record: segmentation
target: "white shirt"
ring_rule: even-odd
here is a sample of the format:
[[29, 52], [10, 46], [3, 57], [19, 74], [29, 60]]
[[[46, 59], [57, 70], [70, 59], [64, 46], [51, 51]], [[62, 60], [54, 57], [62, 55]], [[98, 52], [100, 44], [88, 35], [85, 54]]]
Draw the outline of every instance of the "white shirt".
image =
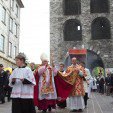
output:
[[83, 81], [83, 82], [85, 93], [88, 93], [88, 85], [86, 81]]
[[85, 70], [87, 75], [86, 78], [85, 76], [86, 80], [91, 80], [92, 78], [91, 74], [89, 70], [90, 69], [85, 68]]

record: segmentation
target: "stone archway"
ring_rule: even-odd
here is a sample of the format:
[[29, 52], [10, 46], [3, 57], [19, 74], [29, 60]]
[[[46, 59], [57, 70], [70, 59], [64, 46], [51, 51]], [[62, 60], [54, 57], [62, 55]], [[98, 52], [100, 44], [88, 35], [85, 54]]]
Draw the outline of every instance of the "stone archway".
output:
[[86, 67], [91, 70], [90, 71], [92, 74], [93, 69], [97, 67], [100, 67], [104, 69], [105, 70], [104, 64], [102, 58], [99, 56], [101, 55], [99, 55], [95, 52], [92, 50], [87, 50], [87, 62]]

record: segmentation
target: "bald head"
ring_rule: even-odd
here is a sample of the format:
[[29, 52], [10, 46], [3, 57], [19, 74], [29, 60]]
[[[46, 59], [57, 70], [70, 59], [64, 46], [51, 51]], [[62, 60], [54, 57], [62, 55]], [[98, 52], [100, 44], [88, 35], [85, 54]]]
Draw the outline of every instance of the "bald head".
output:
[[72, 59], [72, 64], [75, 65], [76, 65], [77, 61], [77, 59], [78, 58], [74, 57]]

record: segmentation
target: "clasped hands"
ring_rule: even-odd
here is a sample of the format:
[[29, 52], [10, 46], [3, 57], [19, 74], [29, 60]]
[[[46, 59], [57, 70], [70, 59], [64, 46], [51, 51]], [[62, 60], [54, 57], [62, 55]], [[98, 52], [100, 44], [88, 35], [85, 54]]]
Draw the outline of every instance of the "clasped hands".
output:
[[22, 83], [24, 80], [24, 78], [14, 78], [13, 77], [12, 82], [16, 82], [16, 79], [19, 79]]

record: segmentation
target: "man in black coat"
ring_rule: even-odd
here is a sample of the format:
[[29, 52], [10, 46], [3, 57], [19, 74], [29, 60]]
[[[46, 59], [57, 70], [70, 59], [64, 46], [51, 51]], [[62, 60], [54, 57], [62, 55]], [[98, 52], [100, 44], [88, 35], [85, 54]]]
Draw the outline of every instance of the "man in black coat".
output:
[[99, 93], [104, 94], [104, 85], [105, 81], [103, 75], [102, 77], [102, 73], [99, 73]]
[[107, 96], [110, 95], [111, 83], [111, 75], [112, 74], [108, 73], [106, 78], [105, 79], [106, 90], [106, 94]]
[[1, 104], [5, 103], [5, 89], [7, 82], [6, 83], [7, 79], [7, 73], [3, 70], [3, 66], [4, 65], [0, 64], [0, 101], [3, 103]]

